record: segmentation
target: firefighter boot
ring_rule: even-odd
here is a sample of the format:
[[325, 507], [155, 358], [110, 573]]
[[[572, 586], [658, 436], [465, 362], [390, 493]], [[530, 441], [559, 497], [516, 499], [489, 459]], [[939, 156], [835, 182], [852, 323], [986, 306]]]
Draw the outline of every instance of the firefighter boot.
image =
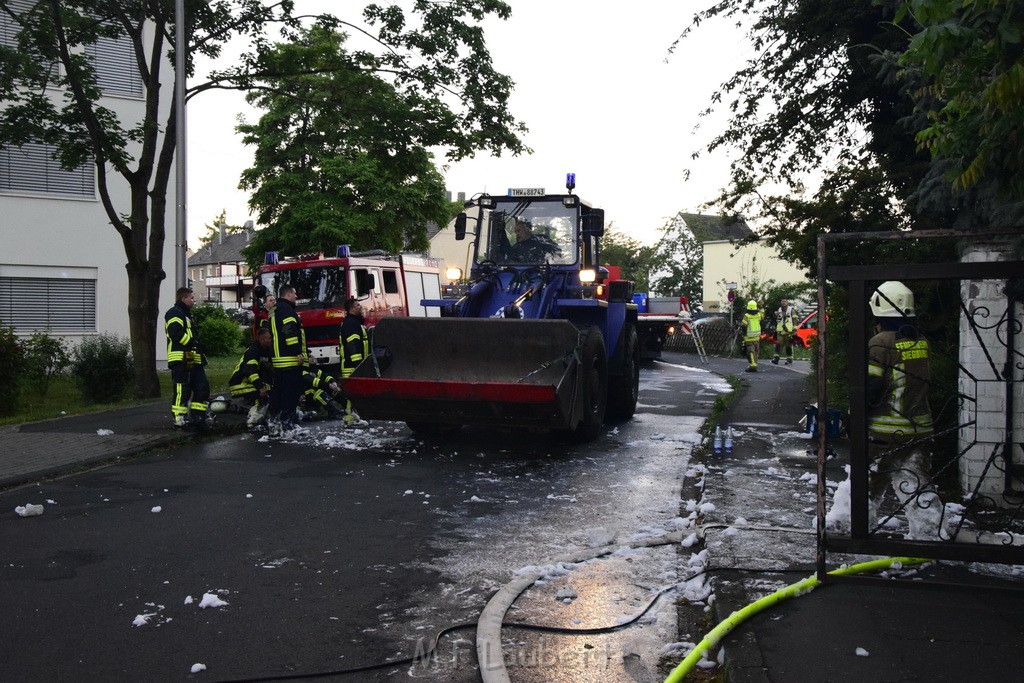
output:
[[780, 356], [779, 355], [775, 355], [772, 360], [772, 364], [777, 365], [778, 365], [780, 360]]
[[255, 403], [248, 412], [246, 424], [248, 429], [253, 429], [259, 426], [264, 420], [267, 409], [267, 405], [260, 405], [259, 403]]
[[177, 429], [183, 429], [187, 426], [188, 422], [186, 415], [182, 414], [174, 415], [173, 427]]
[[342, 419], [345, 415], [345, 410], [333, 400], [329, 400], [326, 405], [328, 416], [331, 419]]

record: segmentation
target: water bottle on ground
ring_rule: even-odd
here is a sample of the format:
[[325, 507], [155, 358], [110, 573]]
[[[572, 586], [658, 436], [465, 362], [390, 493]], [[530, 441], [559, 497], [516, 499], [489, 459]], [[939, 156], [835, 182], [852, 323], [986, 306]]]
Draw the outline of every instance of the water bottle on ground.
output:
[[713, 440], [713, 450], [714, 454], [719, 455], [722, 453], [723, 441], [722, 429], [717, 424]]
[[733, 450], [734, 440], [734, 433], [733, 428], [730, 424], [727, 429], [725, 435], [724, 446], [724, 450], [726, 454], [731, 454]]

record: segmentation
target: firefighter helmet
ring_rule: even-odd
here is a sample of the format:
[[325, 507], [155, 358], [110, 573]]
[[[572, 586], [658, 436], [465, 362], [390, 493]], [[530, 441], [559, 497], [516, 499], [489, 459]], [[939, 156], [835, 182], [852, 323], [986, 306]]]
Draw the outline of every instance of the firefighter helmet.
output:
[[757, 311], [758, 309], [758, 305], [756, 301], [754, 300], [750, 300], [747, 304], [747, 310], [753, 312]]
[[900, 281], [888, 281], [881, 284], [871, 296], [869, 302], [872, 314], [876, 317], [914, 317], [915, 313], [913, 292]]

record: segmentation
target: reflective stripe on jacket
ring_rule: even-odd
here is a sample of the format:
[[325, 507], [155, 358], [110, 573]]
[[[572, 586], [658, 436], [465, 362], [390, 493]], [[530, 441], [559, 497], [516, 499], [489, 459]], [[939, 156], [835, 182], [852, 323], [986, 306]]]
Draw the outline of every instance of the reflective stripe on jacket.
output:
[[755, 313], [746, 313], [743, 317], [742, 323], [745, 329], [744, 340], [747, 343], [760, 340], [761, 330], [761, 321], [763, 313], [759, 311]]
[[869, 409], [868, 426], [871, 435], [884, 441], [907, 440], [932, 434], [934, 429], [927, 393], [930, 387], [929, 346], [927, 340], [900, 337], [892, 330], [875, 335], [869, 342], [869, 359], [867, 368], [869, 380], [883, 381], [884, 392], [879, 404]]
[[298, 357], [306, 355], [306, 344], [305, 333], [298, 315], [292, 303], [286, 299], [279, 299], [271, 319], [271, 329], [273, 337], [272, 352], [272, 364], [275, 369], [282, 369], [302, 366], [302, 360]]
[[784, 311], [781, 308], [777, 313], [776, 331], [784, 333], [792, 333], [796, 327], [795, 310], [791, 307]]
[[197, 341], [193, 333], [191, 316], [189, 311], [179, 300], [165, 315], [165, 333], [167, 341], [167, 363], [184, 362], [184, 355], [186, 351], [196, 351]]
[[350, 315], [342, 322], [339, 335], [341, 378], [347, 378], [352, 375], [357, 366], [370, 354], [370, 348], [367, 330], [362, 323], [363, 319], [361, 316]]
[[237, 396], [258, 391], [269, 383], [263, 374], [270, 362], [270, 350], [263, 347], [256, 341], [250, 346], [237, 363], [229, 380], [229, 388], [232, 394]]

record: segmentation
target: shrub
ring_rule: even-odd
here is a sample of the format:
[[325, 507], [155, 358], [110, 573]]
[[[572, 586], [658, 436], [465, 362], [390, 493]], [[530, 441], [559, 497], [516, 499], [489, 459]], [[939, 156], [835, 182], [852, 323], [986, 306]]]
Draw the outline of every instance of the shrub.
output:
[[222, 317], [214, 316], [205, 319], [199, 326], [199, 336], [204, 352], [209, 356], [225, 356], [240, 352], [243, 341], [243, 331], [238, 324], [226, 316]]
[[51, 378], [64, 372], [71, 363], [67, 345], [64, 340], [52, 337], [45, 333], [36, 332], [24, 342], [25, 356], [25, 376], [32, 388], [41, 396], [47, 395]]
[[194, 305], [190, 312], [193, 323], [197, 328], [201, 328], [207, 320], [228, 320], [230, 319], [225, 309], [218, 305], [206, 303], [202, 303]]
[[20, 405], [20, 390], [23, 373], [24, 349], [22, 344], [15, 335], [13, 328], [0, 323], [0, 415], [11, 415], [18, 412]]
[[102, 334], [97, 336], [84, 339], [74, 350], [71, 368], [77, 384], [85, 400], [91, 403], [107, 403], [120, 400], [126, 396], [134, 378], [134, 366], [129, 340], [112, 334]]

